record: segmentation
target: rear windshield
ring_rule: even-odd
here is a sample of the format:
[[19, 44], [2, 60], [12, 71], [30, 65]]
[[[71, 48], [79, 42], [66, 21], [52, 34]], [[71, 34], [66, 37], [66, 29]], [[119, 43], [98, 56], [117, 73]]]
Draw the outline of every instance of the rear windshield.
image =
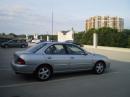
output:
[[46, 45], [48, 43], [40, 43], [38, 44], [37, 44], [31, 47], [26, 50], [27, 52], [31, 52], [34, 53]]

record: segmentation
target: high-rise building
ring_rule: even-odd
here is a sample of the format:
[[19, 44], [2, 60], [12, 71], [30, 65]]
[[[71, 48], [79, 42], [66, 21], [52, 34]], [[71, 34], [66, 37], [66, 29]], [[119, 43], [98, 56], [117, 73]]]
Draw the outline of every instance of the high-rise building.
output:
[[117, 29], [120, 33], [124, 28], [124, 19], [116, 16], [117, 17], [103, 16], [96, 16], [92, 17], [90, 19], [86, 20], [86, 30], [88, 30], [94, 28], [96, 29], [104, 27], [109, 27], [115, 29]]

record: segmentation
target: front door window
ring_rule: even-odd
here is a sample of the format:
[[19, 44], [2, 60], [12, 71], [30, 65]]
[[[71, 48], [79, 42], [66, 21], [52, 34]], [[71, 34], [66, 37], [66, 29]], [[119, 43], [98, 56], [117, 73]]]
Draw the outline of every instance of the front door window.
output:
[[74, 55], [81, 55], [86, 53], [83, 51], [83, 50], [76, 46], [75, 45], [67, 44], [67, 50], [69, 54]]

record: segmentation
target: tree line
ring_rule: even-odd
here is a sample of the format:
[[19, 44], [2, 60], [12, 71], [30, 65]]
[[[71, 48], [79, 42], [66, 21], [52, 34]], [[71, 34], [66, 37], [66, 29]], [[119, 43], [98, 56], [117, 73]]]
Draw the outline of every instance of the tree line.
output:
[[[17, 35], [13, 33], [6, 34], [4, 33], [0, 33], [0, 39], [26, 39], [26, 35], [25, 34]], [[38, 39], [40, 39], [46, 41], [47, 40], [47, 36], [48, 36], [50, 40], [58, 41], [57, 40], [57, 35], [38, 35]], [[34, 38], [34, 36], [32, 35], [28, 35], [28, 39], [31, 40], [35, 39]]]
[[94, 28], [89, 30], [85, 32], [86, 31], [79, 32], [74, 34], [74, 41], [78, 43], [88, 45], [92, 45], [93, 43], [93, 33], [97, 33], [98, 37], [98, 45], [101, 46], [106, 46], [115, 47], [119, 47], [130, 48], [130, 31], [129, 29], [125, 29], [121, 32], [118, 32], [117, 29], [115, 29], [103, 27], [104, 28], [94, 29]]

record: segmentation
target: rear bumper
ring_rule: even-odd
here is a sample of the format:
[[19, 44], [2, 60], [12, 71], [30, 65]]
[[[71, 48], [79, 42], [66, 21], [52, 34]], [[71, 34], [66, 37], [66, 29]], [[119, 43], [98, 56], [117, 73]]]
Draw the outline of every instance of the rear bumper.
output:
[[11, 66], [14, 71], [14, 72], [24, 74], [32, 74], [34, 72], [35, 68], [35, 67], [31, 65], [28, 65], [24, 64], [26, 65], [17, 64], [13, 62], [12, 61]]

